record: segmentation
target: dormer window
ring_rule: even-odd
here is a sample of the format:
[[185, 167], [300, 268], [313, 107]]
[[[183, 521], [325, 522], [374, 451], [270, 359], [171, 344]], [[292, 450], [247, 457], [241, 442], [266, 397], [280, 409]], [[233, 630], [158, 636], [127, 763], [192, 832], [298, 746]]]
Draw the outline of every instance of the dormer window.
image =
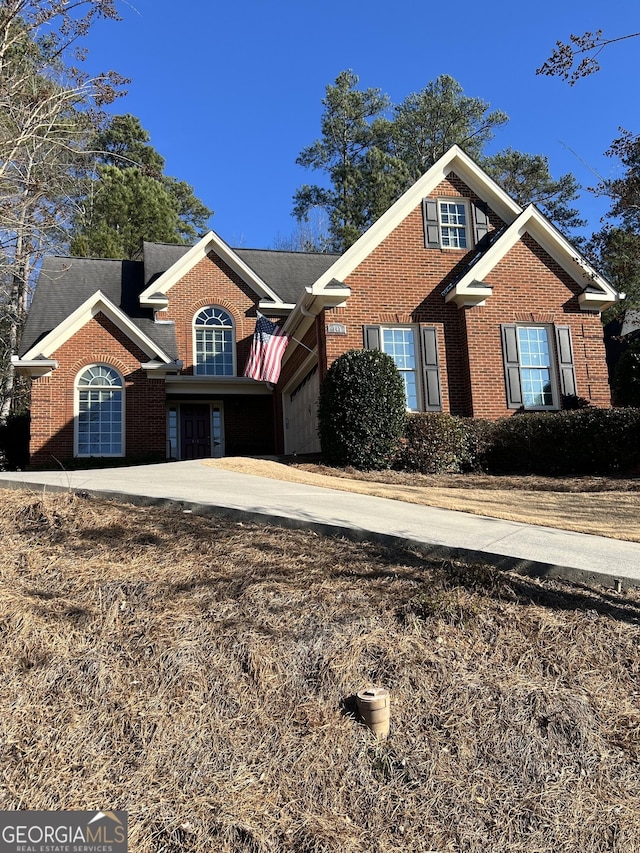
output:
[[194, 371], [195, 375], [218, 376], [235, 376], [235, 332], [233, 320], [228, 312], [217, 306], [207, 306], [198, 313], [194, 319]]

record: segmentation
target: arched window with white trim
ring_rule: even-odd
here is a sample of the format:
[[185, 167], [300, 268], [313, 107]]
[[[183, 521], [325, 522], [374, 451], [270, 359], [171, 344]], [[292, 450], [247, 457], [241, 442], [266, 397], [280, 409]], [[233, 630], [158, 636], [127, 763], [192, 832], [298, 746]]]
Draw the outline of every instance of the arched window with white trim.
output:
[[235, 333], [233, 320], [230, 314], [218, 306], [206, 306], [194, 317], [194, 371], [196, 375], [217, 376], [235, 376]]
[[122, 377], [112, 366], [97, 364], [86, 368], [78, 375], [76, 385], [76, 421], [75, 452], [77, 456], [124, 456], [124, 382]]

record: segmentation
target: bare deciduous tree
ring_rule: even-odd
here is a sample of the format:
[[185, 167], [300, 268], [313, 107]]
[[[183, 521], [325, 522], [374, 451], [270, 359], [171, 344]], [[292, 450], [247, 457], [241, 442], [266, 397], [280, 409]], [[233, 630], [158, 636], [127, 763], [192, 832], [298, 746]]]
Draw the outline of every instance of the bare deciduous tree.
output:
[[573, 86], [578, 80], [599, 71], [600, 67], [598, 56], [604, 48], [613, 43], [640, 36], [640, 32], [613, 38], [604, 38], [602, 28], [594, 32], [587, 31], [581, 35], [570, 35], [569, 42], [558, 41], [550, 57], [536, 70], [536, 74], [559, 77]]
[[112, 71], [92, 78], [81, 70], [82, 53], [79, 42], [97, 18], [119, 19], [113, 0], [51, 0], [44, 2], [29, 0], [0, 0], [0, 328], [3, 336], [0, 357], [0, 423], [4, 422], [11, 411], [20, 407], [19, 391], [11, 360], [16, 353], [27, 308], [34, 270], [45, 252], [59, 249], [66, 241], [66, 230], [84, 173], [87, 142], [102, 118], [101, 108], [116, 97], [124, 80]]

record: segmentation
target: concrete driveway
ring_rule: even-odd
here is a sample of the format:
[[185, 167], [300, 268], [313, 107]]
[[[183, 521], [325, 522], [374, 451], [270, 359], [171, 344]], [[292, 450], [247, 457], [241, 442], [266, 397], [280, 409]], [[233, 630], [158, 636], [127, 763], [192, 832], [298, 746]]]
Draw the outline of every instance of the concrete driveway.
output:
[[564, 577], [573, 580], [589, 580], [616, 587], [618, 580], [625, 584], [640, 585], [640, 544], [423, 506], [364, 495], [242, 474], [208, 466], [199, 461], [174, 463], [68, 472], [0, 472], [0, 487], [25, 487], [37, 490], [74, 490], [111, 498], [159, 503], [167, 502], [195, 512], [232, 514], [237, 517], [365, 538], [369, 536], [399, 538], [418, 545], [425, 551], [444, 556], [469, 556], [526, 573]]

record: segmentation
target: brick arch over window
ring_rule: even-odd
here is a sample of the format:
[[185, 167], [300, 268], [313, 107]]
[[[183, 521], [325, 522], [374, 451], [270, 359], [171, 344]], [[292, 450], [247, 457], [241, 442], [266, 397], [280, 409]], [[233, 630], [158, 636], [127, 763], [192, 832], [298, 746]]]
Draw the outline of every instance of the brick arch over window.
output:
[[74, 363], [70, 365], [70, 370], [74, 374], [79, 374], [88, 367], [96, 365], [103, 365], [112, 368], [124, 378], [134, 369], [131, 365], [128, 365], [120, 359], [108, 353], [97, 353], [93, 352], [90, 361], [85, 354], [84, 357], [77, 359]]
[[194, 370], [195, 375], [216, 376], [236, 376], [236, 369], [235, 322], [231, 312], [218, 305], [207, 305], [199, 310], [194, 317], [193, 324], [193, 336]]
[[75, 422], [74, 455], [78, 457], [119, 457], [125, 454], [124, 439], [125, 410], [124, 378], [115, 368], [107, 364], [98, 363], [84, 367], [77, 376], [75, 383]]

